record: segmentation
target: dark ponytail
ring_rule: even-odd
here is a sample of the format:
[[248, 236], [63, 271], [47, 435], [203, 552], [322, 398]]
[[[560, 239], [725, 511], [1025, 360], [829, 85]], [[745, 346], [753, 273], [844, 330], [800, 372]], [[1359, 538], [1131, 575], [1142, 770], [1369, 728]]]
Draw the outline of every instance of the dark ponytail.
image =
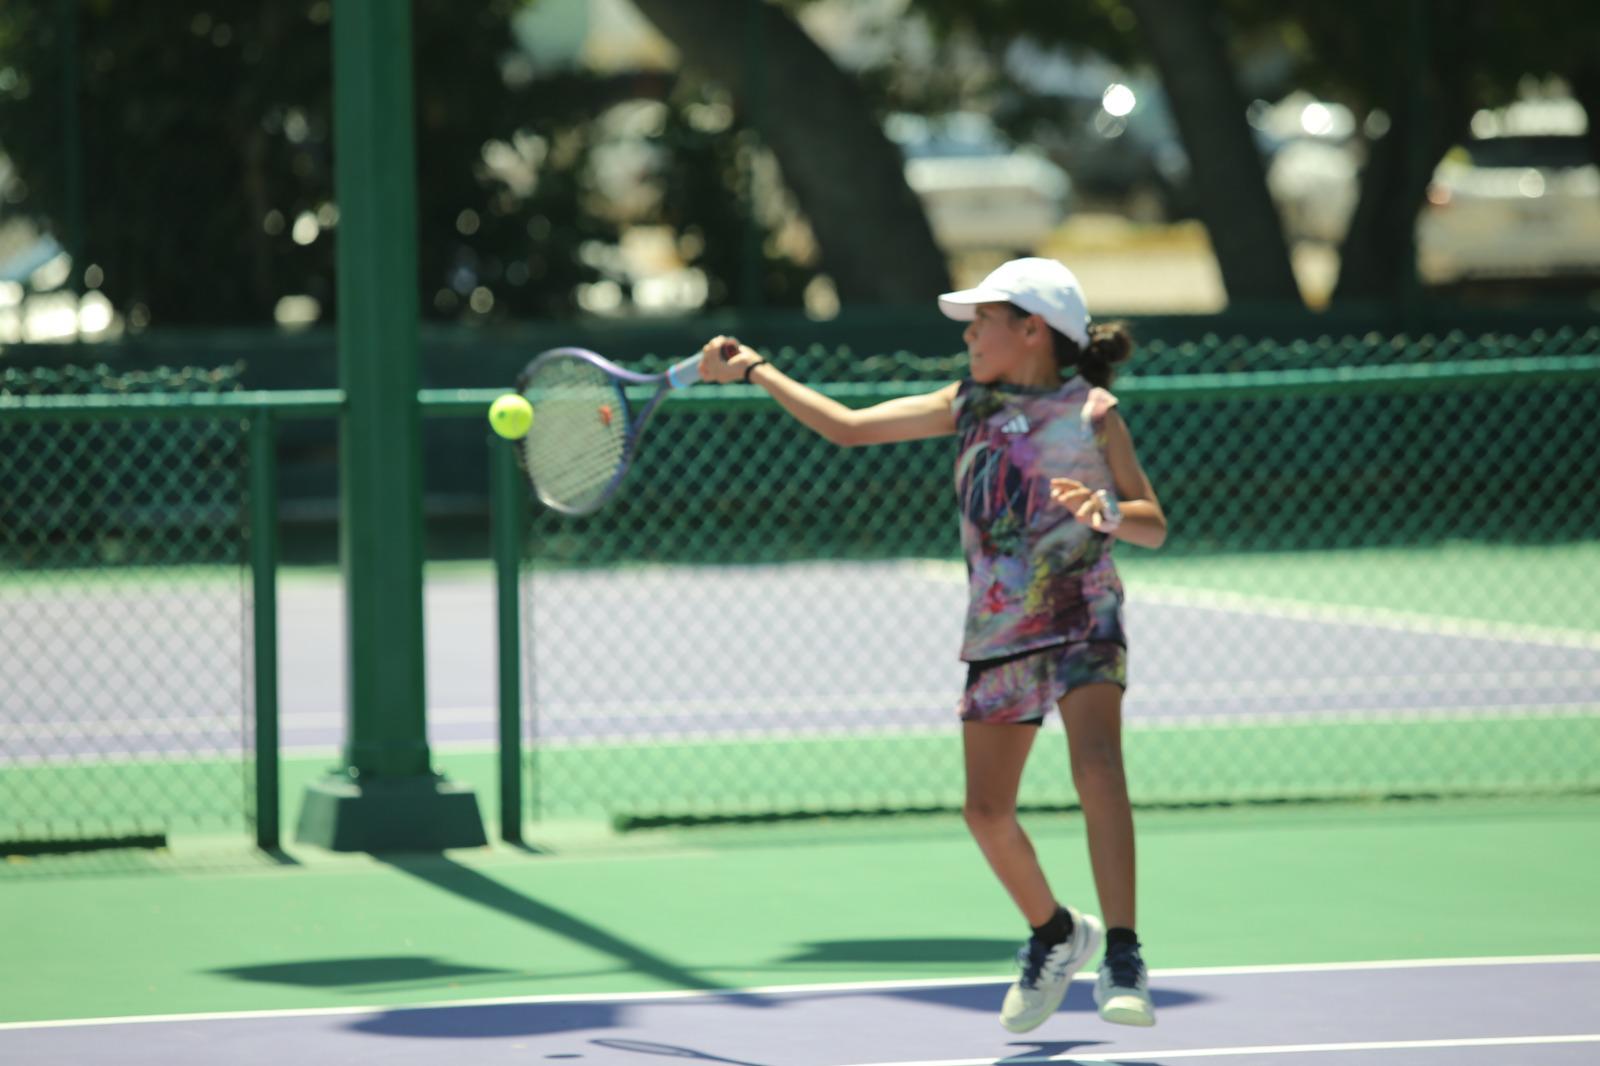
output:
[[[1114, 321], [1107, 323], [1094, 323], [1088, 326], [1089, 342], [1086, 348], [1050, 326], [1056, 360], [1063, 376], [1079, 374], [1092, 385], [1108, 389], [1115, 379], [1116, 367], [1129, 360], [1133, 354], [1134, 340], [1125, 322]], [[1031, 313], [1012, 302], [1006, 305], [1015, 318], [1027, 318]]]
[[1056, 345], [1057, 357], [1064, 371], [1073, 366], [1090, 384], [1108, 389], [1114, 381], [1117, 367], [1131, 358], [1134, 347], [1133, 337], [1123, 322], [1092, 323], [1089, 328], [1089, 343], [1087, 349], [1080, 349], [1077, 344], [1069, 339], [1058, 335]]

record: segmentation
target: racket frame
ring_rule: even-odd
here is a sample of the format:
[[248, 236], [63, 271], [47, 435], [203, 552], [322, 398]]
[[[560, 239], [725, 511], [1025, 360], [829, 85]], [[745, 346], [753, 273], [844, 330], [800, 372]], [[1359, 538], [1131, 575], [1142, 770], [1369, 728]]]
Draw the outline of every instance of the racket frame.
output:
[[[541, 365], [559, 359], [576, 359], [589, 363], [606, 375], [617, 397], [620, 417], [626, 419], [622, 453], [611, 478], [589, 503], [578, 507], [552, 498], [541, 491], [526, 458], [527, 440], [517, 449], [517, 456], [537, 498], [547, 507], [567, 515], [577, 517], [594, 513], [616, 494], [632, 465], [645, 425], [665, 397], [671, 392], [692, 386], [700, 381], [700, 364], [702, 356], [698, 353], [673, 365], [665, 373], [647, 374], [623, 368], [591, 350], [573, 346], [564, 346], [547, 350], [534, 357], [519, 375], [515, 384], [517, 392], [527, 398], [528, 385]], [[658, 389], [636, 414], [626, 392], [626, 385], [644, 386], [659, 385]], [[534, 404], [535, 418], [539, 410]]]

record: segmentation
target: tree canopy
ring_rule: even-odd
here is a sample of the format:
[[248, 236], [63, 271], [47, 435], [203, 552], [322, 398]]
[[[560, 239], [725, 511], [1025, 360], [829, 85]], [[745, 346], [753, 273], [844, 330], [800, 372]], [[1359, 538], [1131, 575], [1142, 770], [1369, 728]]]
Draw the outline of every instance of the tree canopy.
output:
[[[0, 145], [15, 172], [5, 210], [67, 240], [78, 229], [80, 266], [94, 266], [100, 290], [136, 320], [169, 325], [265, 323], [285, 296], [310, 296], [328, 317], [335, 312], [334, 253], [338, 214], [333, 194], [331, 3], [249, 4], [234, 0], [180, 0], [155, 7], [88, 1], [74, 5], [7, 5], [0, 10]], [[601, 75], [566, 69], [540, 70], [514, 46], [511, 25], [519, 0], [414, 0], [420, 287], [423, 314], [432, 318], [559, 317], [576, 312], [579, 285], [603, 279], [619, 234], [616, 211], [597, 182], [595, 156], [608, 134], [594, 119], [622, 101], [656, 101], [667, 114], [650, 136], [665, 148], [659, 174], [672, 202], [650, 210], [695, 239], [687, 256], [710, 272], [709, 306], [740, 299], [796, 304], [801, 280], [779, 260], [754, 280], [761, 293], [742, 292], [737, 250], [752, 216], [734, 172], [739, 145], [687, 117], [719, 91], [702, 81], [647, 70]], [[75, 131], [60, 120], [69, 103], [78, 111]]]
[[[705, 306], [798, 306], [813, 276], [827, 272], [845, 303], [900, 303], [943, 283], [946, 270], [880, 121], [887, 112], [1015, 103], [1001, 116], [1021, 138], [1077, 119], [1004, 60], [1018, 40], [1160, 75], [1193, 168], [1197, 212], [1209, 227], [1233, 299], [1293, 300], [1284, 243], [1245, 124], [1244, 101], [1297, 86], [1352, 109], [1366, 161], [1339, 294], [1350, 298], [1391, 298], [1406, 285], [1406, 235], [1429, 172], [1477, 109], [1512, 100], [1525, 77], [1563, 76], [1593, 114], [1600, 114], [1600, 58], [1579, 28], [1593, 22], [1581, 0], [1519, 5], [1500, 0], [1416, 0], [1330, 5], [1310, 0], [993, 0], [907, 0], [907, 19], [926, 27], [936, 52], [913, 72], [893, 48], [875, 62], [846, 69], [813, 44], [797, 21], [813, 0], [635, 0], [684, 57], [681, 69], [602, 73], [541, 63], [516, 43], [515, 21], [527, 0], [414, 0], [421, 306], [439, 320], [571, 316], [587, 286], [606, 280], [626, 302], [629, 279], [617, 266], [622, 231], [643, 224], [667, 233], [673, 255], [705, 280]], [[311, 297], [326, 317], [335, 314], [331, 0], [255, 5], [236, 0], [175, 0], [155, 6], [80, 0], [0, 6], [0, 148], [12, 171], [0, 224], [22, 218], [72, 244], [78, 269], [133, 321], [167, 325], [268, 323], [284, 297]], [[619, 174], [649, 191], [626, 203], [612, 187]], [[638, 129], [617, 121], [620, 105], [641, 106]], [[796, 218], [812, 240], [792, 239]]]

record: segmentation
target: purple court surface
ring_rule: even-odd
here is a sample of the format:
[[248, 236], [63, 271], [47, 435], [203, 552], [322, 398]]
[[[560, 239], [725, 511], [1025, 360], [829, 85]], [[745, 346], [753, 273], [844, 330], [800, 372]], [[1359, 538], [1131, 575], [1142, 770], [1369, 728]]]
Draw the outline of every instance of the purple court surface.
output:
[[995, 981], [889, 983], [580, 997], [549, 997], [385, 1009], [375, 1007], [0, 1024], [0, 1062], [44, 1066], [106, 1062], [174, 1066], [304, 1063], [436, 1066], [439, 1062], [646, 1066], [665, 1058], [746, 1066], [980, 1066], [1017, 1063], [1116, 1063], [1139, 1066], [1194, 1062], [1217, 1066], [1550, 1066], [1600, 1063], [1600, 955], [1513, 959], [1437, 960], [1157, 971], [1151, 983], [1161, 1022], [1153, 1029], [1127, 1029], [1103, 1023], [1094, 1012], [1090, 982], [1080, 975], [1060, 1012], [1030, 1035], [1004, 1033], [994, 1016], [1005, 985]]

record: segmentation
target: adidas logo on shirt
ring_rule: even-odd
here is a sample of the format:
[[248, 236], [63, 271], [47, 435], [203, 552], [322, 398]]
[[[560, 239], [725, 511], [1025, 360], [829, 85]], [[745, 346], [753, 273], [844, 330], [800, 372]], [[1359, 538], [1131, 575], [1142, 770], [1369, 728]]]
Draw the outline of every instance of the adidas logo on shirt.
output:
[[1014, 435], [1025, 434], [1031, 429], [1030, 424], [1025, 415], [1019, 413], [1014, 416], [1001, 427], [1003, 432]]

